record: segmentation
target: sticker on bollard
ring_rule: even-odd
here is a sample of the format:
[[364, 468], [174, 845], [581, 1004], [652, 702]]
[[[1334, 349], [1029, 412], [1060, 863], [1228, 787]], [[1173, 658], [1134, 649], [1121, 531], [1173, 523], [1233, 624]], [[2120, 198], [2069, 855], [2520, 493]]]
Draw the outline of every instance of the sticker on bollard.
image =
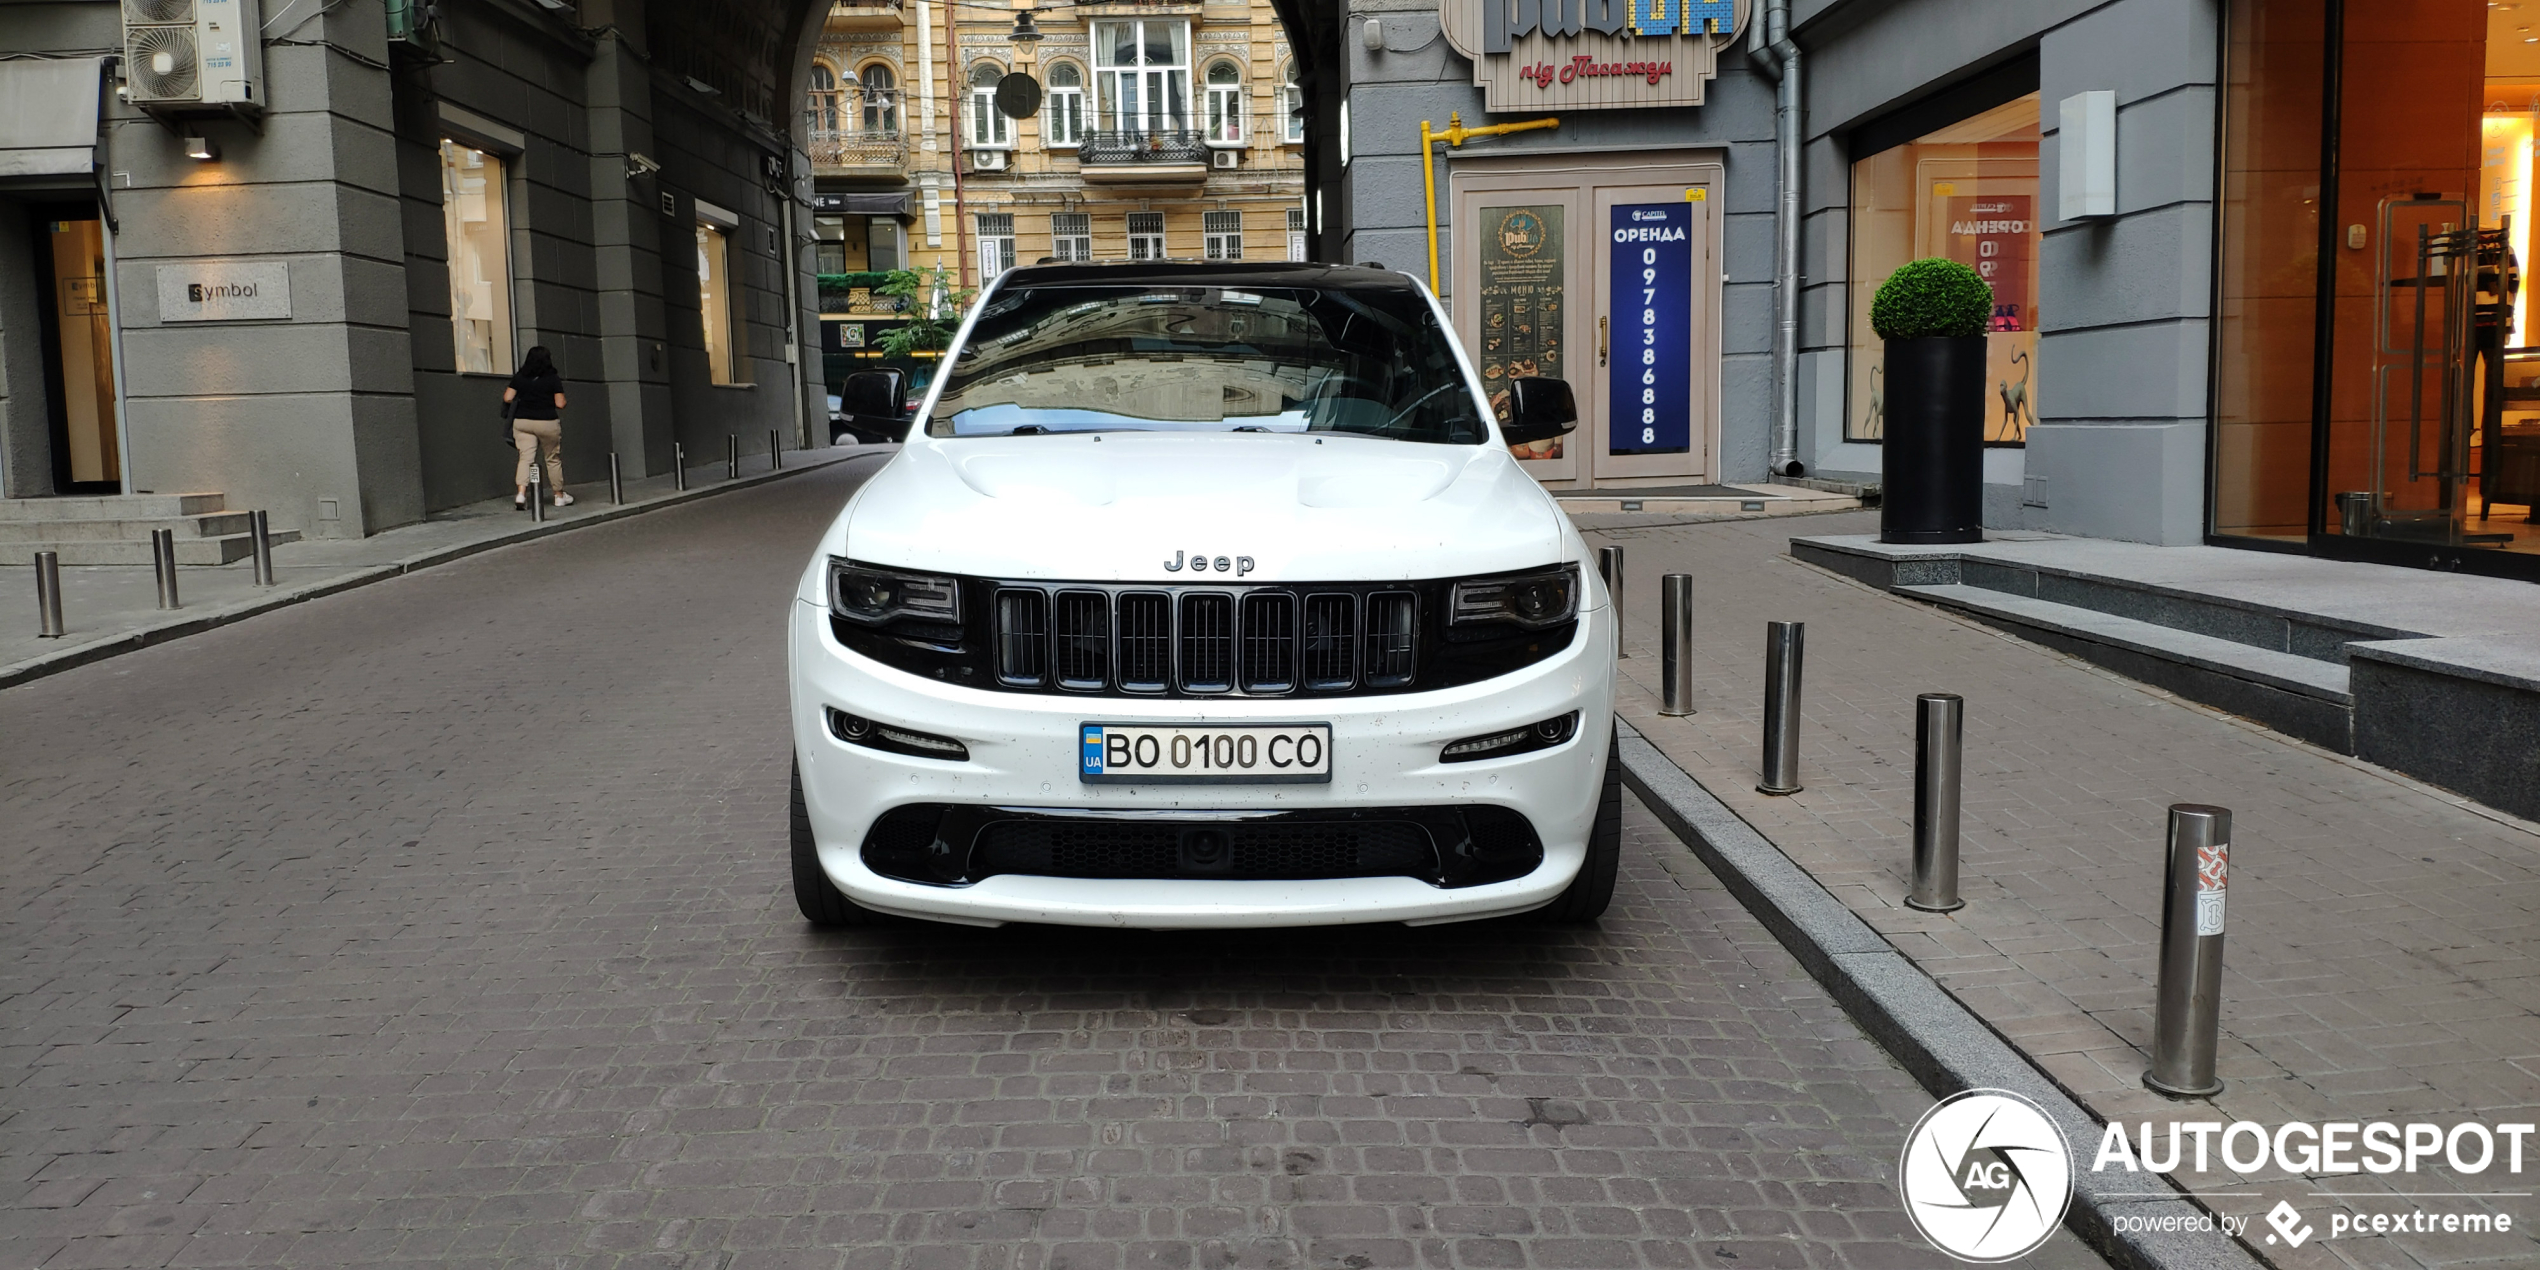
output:
[[2229, 845], [2227, 841], [2199, 847], [2197, 860], [2196, 931], [2199, 938], [2224, 934], [2226, 891]]

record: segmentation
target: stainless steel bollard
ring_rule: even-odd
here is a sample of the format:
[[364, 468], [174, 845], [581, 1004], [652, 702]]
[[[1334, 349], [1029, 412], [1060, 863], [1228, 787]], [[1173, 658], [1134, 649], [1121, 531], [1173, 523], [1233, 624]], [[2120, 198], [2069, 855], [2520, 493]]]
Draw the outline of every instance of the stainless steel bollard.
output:
[[1804, 622], [1768, 622], [1763, 727], [1762, 779], [1757, 787], [1760, 793], [1786, 795], [1801, 791], [1798, 774]]
[[275, 581], [268, 513], [262, 509], [250, 513], [250, 525], [254, 581], [257, 586], [271, 587]]
[[613, 451], [609, 454], [609, 478], [611, 501], [613, 505], [622, 505], [624, 501], [619, 455]]
[[1617, 634], [1617, 658], [1627, 658], [1629, 654], [1622, 638], [1623, 627], [1624, 549], [1618, 545], [1607, 545], [1597, 549], [1597, 567], [1609, 593]]
[[172, 529], [153, 530], [151, 537], [154, 568], [156, 575], [159, 609], [172, 610], [181, 607], [176, 574], [175, 538]]
[[727, 434], [727, 480], [736, 480], [740, 474], [738, 443], [737, 434]]
[[533, 523], [543, 522], [545, 518], [546, 496], [541, 483], [541, 474], [539, 466], [533, 462], [530, 475], [528, 502]]
[[1693, 713], [1691, 651], [1692, 578], [1686, 574], [1667, 574], [1662, 577], [1662, 715], [1681, 716]]
[[37, 582], [39, 613], [39, 636], [43, 638], [59, 638], [65, 634], [57, 551], [41, 551], [35, 553], [34, 562]]
[[1905, 902], [1908, 907], [1929, 912], [1951, 912], [1965, 905], [1958, 892], [1964, 700], [1956, 694], [1928, 693], [1917, 696], [1916, 770], [1912, 885]]
[[684, 448], [681, 444], [674, 442], [674, 464], [675, 490], [685, 492], [688, 488], [687, 476], [684, 458]]
[[2223, 1089], [2215, 1075], [2229, 849], [2232, 826], [2232, 811], [2218, 806], [2181, 804], [2168, 808], [2165, 894], [2151, 1066], [2142, 1079], [2148, 1088], [2171, 1097], [2205, 1097]]
[[770, 429], [768, 434], [771, 465], [771, 470], [780, 470], [782, 465], [782, 454], [779, 429]]

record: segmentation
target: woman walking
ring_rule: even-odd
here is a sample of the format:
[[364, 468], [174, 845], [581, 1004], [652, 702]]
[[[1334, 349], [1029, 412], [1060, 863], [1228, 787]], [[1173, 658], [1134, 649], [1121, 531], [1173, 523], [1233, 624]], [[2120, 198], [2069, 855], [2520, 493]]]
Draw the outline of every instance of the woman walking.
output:
[[566, 403], [561, 378], [545, 346], [534, 346], [527, 350], [520, 367], [504, 391], [503, 400], [510, 406], [514, 437], [519, 455], [516, 471], [515, 508], [527, 509], [530, 484], [542, 442], [545, 449], [546, 475], [555, 507], [569, 506], [575, 499], [564, 490], [560, 414]]

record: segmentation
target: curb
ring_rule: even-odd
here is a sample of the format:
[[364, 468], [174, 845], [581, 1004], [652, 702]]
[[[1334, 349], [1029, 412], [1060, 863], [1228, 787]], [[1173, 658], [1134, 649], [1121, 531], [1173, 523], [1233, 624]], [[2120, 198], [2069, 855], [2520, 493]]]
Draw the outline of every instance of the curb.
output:
[[[1776, 847], [1625, 721], [1619, 734], [1626, 783], [1830, 994], [1851, 1018], [1937, 1098], [1973, 1088], [2007, 1089], [2043, 1106], [2078, 1152], [2092, 1150], [2103, 1134], [2100, 1121]], [[2251, 1270], [2268, 1264], [2243, 1244], [2210, 1231], [2145, 1232], [2168, 1220], [2203, 1222], [2209, 1212], [2186, 1193], [2148, 1199], [2078, 1165], [2066, 1225], [2090, 1247], [2126, 1270]], [[2119, 1217], [2139, 1228], [2119, 1233]]]
[[898, 451], [897, 445], [887, 449], [858, 447], [858, 453], [762, 472], [670, 494], [640, 502], [619, 505], [564, 521], [545, 521], [481, 540], [449, 545], [301, 586], [276, 588], [269, 594], [226, 604], [170, 621], [0, 667], [0, 690], [106, 659], [220, 627], [262, 613], [335, 594], [488, 551], [693, 502], [719, 494]]

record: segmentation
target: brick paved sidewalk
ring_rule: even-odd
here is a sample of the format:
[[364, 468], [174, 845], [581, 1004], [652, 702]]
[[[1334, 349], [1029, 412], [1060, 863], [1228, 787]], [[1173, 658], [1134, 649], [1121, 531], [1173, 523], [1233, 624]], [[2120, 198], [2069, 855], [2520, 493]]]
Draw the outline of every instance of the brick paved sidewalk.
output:
[[669, 474], [622, 482], [625, 504], [611, 505], [607, 481], [569, 485], [573, 506], [547, 509], [544, 522], [534, 522], [506, 496], [436, 512], [427, 520], [364, 538], [311, 538], [274, 547], [274, 587], [257, 587], [249, 559], [220, 566], [185, 566], [178, 571], [180, 609], [158, 609], [155, 573], [150, 566], [62, 566], [64, 637], [41, 637], [34, 580], [25, 554], [15, 555], [0, 587], [0, 687], [288, 605], [495, 547], [675, 505], [837, 462], [885, 458], [899, 449], [894, 445], [789, 451], [782, 469], [771, 467], [764, 454], [744, 458], [736, 487], [722, 460], [690, 468], [685, 492]]
[[[1792, 521], [1601, 531], [1628, 553], [1625, 713], [1648, 737], [2106, 1120], [2540, 1121], [2540, 924], [2540, 827], [2134, 683], [2053, 652], [1794, 562], [1785, 554]], [[2214, 802], [2236, 811], [2220, 1066], [2228, 1088], [2209, 1105], [2162, 1100], [2139, 1084], [2150, 1039], [2165, 805]], [[1934, 916], [1902, 907], [1911, 857], [1913, 696], [1951, 690], [1968, 699], [1961, 912]], [[2425, 1200], [2438, 1210], [2511, 1212], [2515, 1234], [2372, 1238], [2258, 1250], [2281, 1265], [2533, 1264], [2540, 1207], [2517, 1198]], [[2317, 1193], [2531, 1191], [2526, 1175], [2239, 1176], [2181, 1174], [2217, 1212], [2254, 1215], [2287, 1198], [2324, 1232], [2340, 1201]], [[1801, 795], [1776, 799], [1756, 793], [1765, 621], [1808, 622]], [[1656, 715], [1658, 578], [1667, 571], [1694, 575], [1696, 716], [1673, 720]], [[1867, 515], [1810, 518], [1804, 533], [1874, 531]]]

